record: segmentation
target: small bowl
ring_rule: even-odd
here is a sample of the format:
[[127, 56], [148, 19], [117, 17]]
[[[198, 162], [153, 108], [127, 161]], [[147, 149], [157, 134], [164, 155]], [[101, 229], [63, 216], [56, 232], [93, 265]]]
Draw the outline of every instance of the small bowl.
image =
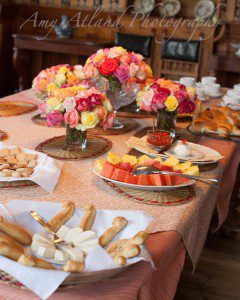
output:
[[[147, 132], [147, 141], [153, 148], [153, 149], [158, 151], [161, 152], [170, 146], [171, 146], [176, 136], [175, 132], [168, 131], [162, 130], [157, 130], [153, 132], [153, 130], [151, 130]], [[165, 138], [165, 143], [164, 141]]]

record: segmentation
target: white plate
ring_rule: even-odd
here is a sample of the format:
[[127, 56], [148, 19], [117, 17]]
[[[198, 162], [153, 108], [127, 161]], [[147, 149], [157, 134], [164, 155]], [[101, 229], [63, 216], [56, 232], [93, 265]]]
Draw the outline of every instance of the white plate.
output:
[[[208, 147], [192, 143], [189, 143], [189, 145], [193, 145], [198, 147], [200, 151], [204, 153], [205, 155], [217, 157], [221, 157], [221, 155], [219, 152], [212, 149]], [[166, 154], [164, 155], [160, 154], [156, 154], [150, 153], [146, 150], [136, 147], [133, 148], [140, 152], [149, 156], [149, 157], [156, 158], [158, 157], [163, 158], [166, 156], [170, 156]], [[208, 161], [198, 160], [200, 161], [195, 160], [191, 160], [192, 163], [199, 165], [205, 165], [215, 163], [221, 159], [217, 159], [215, 160]], [[183, 161], [187, 161], [190, 159], [180, 159]], [[176, 156], [175, 154], [174, 156]]]
[[210, 94], [206, 93], [207, 96], [211, 98], [218, 98], [223, 96], [223, 94], [222, 93], [214, 94]]
[[192, 185], [196, 182], [194, 180], [190, 180], [190, 181], [184, 184], [172, 186], [146, 186], [142, 185], [130, 184], [114, 180], [107, 178], [103, 176], [94, 168], [93, 171], [96, 175], [119, 186], [121, 186], [129, 188], [141, 190], [158, 191], [170, 190], [172, 189], [179, 188]]
[[209, 100], [209, 97], [204, 97], [206, 98], [198, 98], [198, 100], [202, 101], [200, 102], [205, 102]]
[[178, 141], [174, 143], [168, 150], [163, 153], [170, 156], [174, 156], [177, 158], [181, 160], [191, 160], [197, 161], [204, 158], [205, 157], [205, 153], [203, 153], [198, 147], [194, 146], [198, 144], [187, 143], [190, 147], [190, 155], [186, 157], [186, 156], [177, 155], [175, 152], [175, 149], [178, 144], [181, 144], [181, 141]]

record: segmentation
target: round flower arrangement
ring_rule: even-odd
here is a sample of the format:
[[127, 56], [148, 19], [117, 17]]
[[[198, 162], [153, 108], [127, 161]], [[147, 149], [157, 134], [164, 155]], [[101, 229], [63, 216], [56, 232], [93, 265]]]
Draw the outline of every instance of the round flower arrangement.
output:
[[32, 87], [36, 93], [37, 97], [44, 99], [56, 88], [63, 88], [70, 87], [75, 85], [79, 85], [86, 77], [83, 71], [83, 67], [80, 65], [72, 66], [65, 64], [67, 65], [59, 65], [51, 67], [41, 71], [34, 79], [33, 82]]
[[120, 86], [125, 83], [130, 82], [137, 82], [139, 83], [145, 81], [147, 77], [152, 77], [152, 71], [149, 65], [144, 61], [144, 57], [141, 55], [133, 52], [129, 52], [125, 49], [116, 45], [115, 47], [102, 49], [99, 50], [94, 54], [88, 58], [84, 67], [83, 70], [87, 77], [95, 77], [102, 76], [108, 79], [110, 86], [112, 82]]
[[152, 83], [148, 84], [137, 94], [137, 103], [140, 109], [150, 112], [154, 111], [158, 113], [158, 125], [157, 125], [159, 129], [169, 130], [174, 129], [174, 119], [177, 113], [184, 114], [188, 114], [193, 112], [196, 108], [195, 99], [196, 101], [196, 94], [194, 88], [187, 88], [180, 83], [165, 79], [161, 78]]
[[75, 131], [84, 132], [88, 129], [96, 127], [98, 124], [105, 129], [111, 127], [114, 121], [111, 104], [104, 94], [100, 92], [94, 87], [89, 88], [83, 85], [71, 87], [61, 89], [63, 88], [56, 89], [52, 91], [50, 96], [45, 99], [45, 110], [47, 125], [51, 127], [58, 125], [65, 124], [69, 131]]

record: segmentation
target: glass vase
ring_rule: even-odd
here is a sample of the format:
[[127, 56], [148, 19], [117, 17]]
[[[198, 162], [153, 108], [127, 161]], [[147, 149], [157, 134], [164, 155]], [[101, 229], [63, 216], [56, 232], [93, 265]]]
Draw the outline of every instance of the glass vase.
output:
[[68, 125], [66, 128], [66, 147], [68, 148], [72, 148], [72, 149], [76, 148], [80, 149], [85, 150], [87, 146], [87, 131], [82, 131], [78, 130], [75, 128], [70, 128]]
[[162, 130], [166, 131], [175, 132], [176, 130], [176, 113], [168, 112], [164, 110], [158, 110], [157, 113], [157, 128], [158, 130]]

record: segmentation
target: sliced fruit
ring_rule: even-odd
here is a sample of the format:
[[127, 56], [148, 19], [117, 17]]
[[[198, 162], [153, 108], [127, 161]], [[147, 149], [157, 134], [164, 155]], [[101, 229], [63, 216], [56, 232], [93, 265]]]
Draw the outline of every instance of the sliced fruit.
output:
[[151, 159], [148, 159], [144, 160], [144, 161], [143, 165], [146, 166], [151, 166], [153, 162], [153, 160]]
[[126, 174], [124, 180], [124, 182], [131, 184], [137, 184], [139, 178], [138, 177], [138, 176], [131, 175], [130, 173], [128, 174]]
[[103, 168], [106, 161], [102, 159], [98, 159], [96, 162], [95, 166], [98, 171], [101, 172]]
[[137, 161], [138, 164], [144, 164], [144, 161], [152, 158], [150, 158], [150, 157], [146, 155], [143, 155], [139, 157]]
[[152, 185], [157, 186], [164, 186], [165, 184], [165, 182], [164, 175], [158, 174], [152, 174], [151, 173], [150, 178]]
[[124, 179], [127, 174], [127, 172], [121, 169], [118, 169], [116, 167], [111, 178], [112, 179], [118, 181], [124, 182]]
[[137, 184], [140, 185], [142, 185], [151, 186], [152, 184], [150, 179], [150, 175], [141, 174], [138, 179], [138, 180]]
[[174, 169], [173, 167], [174, 171], [179, 170], [184, 171], [188, 169], [192, 166], [192, 163], [190, 162], [184, 162], [186, 163], [182, 163], [175, 166], [174, 165]]
[[170, 186], [174, 185], [174, 175], [163, 175], [164, 177], [165, 182], [166, 186]]
[[156, 158], [155, 157], [154, 162], [160, 162], [162, 164], [163, 161], [162, 160], [159, 156], [158, 158]]
[[107, 159], [107, 161], [115, 165], [121, 163], [122, 161], [122, 160], [121, 156], [118, 155], [112, 152], [108, 152]]
[[122, 161], [125, 162], [129, 162], [131, 166], [132, 166], [136, 165], [138, 161], [137, 162], [137, 157], [135, 156], [133, 156], [125, 154], [122, 158]]
[[183, 172], [185, 174], [197, 176], [199, 176], [199, 169], [197, 165], [193, 166]]
[[118, 166], [124, 170], [129, 171], [132, 169], [130, 163], [131, 162], [122, 162], [119, 164], [120, 165]]
[[167, 158], [166, 161], [165, 160], [162, 164], [165, 166], [171, 166], [173, 167], [178, 165], [179, 164], [179, 160], [177, 158], [170, 156], [172, 157]]
[[188, 182], [191, 180], [189, 178], [185, 178], [180, 176], [174, 176], [174, 185], [180, 185]]
[[105, 163], [101, 172], [101, 175], [107, 178], [112, 178], [112, 176], [116, 168], [114, 165], [108, 162], [105, 162]]

